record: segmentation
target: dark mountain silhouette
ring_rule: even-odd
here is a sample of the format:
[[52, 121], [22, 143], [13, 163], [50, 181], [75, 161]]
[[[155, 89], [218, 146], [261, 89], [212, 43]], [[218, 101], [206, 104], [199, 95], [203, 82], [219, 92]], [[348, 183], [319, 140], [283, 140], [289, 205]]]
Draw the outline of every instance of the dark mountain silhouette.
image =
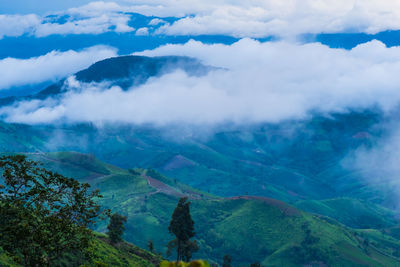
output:
[[[210, 70], [215, 68], [201, 64], [197, 59], [187, 57], [177, 56], [145, 57], [147, 56], [122, 56], [118, 57], [110, 58], [95, 63], [85, 70], [80, 71], [75, 74], [76, 79], [81, 82], [88, 83], [110, 82], [110, 86], [120, 86], [123, 90], [127, 90], [133, 86], [138, 86], [144, 84], [150, 77], [158, 77], [179, 70], [185, 71], [189, 76], [200, 76], [204, 75]], [[22, 97], [13, 96], [0, 98], [0, 106], [10, 105], [16, 101], [34, 99], [45, 99], [51, 96], [56, 96], [63, 92], [66, 79], [65, 78], [47, 87], [43, 90], [36, 94]]]

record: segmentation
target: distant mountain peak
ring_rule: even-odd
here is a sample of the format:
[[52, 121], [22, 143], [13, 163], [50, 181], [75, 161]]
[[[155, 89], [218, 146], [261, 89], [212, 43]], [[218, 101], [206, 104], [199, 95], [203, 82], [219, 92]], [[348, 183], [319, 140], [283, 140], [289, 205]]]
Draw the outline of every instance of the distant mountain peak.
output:
[[[206, 74], [211, 70], [217, 68], [203, 65], [198, 59], [181, 56], [168, 56], [152, 57], [132, 55], [114, 57], [102, 60], [95, 63], [88, 68], [80, 71], [75, 74], [76, 81], [86, 83], [96, 83], [109, 82], [110, 86], [120, 86], [124, 91], [132, 87], [142, 85], [151, 77], [158, 77], [178, 70], [182, 70], [191, 76], [201, 76]], [[17, 97], [13, 96], [0, 99], [0, 106], [5, 106], [24, 99], [44, 99], [51, 96], [62, 94], [67, 77], [47, 87], [36, 94], [23, 97]]]

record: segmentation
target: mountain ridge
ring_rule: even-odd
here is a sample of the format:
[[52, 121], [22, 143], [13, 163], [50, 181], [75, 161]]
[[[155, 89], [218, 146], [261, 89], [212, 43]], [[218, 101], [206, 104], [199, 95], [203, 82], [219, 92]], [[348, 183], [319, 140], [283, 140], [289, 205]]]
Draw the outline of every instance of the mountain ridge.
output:
[[[184, 56], [166, 56], [152, 57], [133, 55], [120, 56], [108, 58], [94, 63], [86, 69], [79, 71], [73, 75], [77, 81], [85, 83], [93, 83], [110, 82], [110, 86], [118, 86], [125, 90], [142, 85], [151, 77], [158, 77], [179, 70], [185, 71], [189, 76], [202, 76], [206, 74], [211, 70], [217, 68], [201, 64], [199, 60]], [[66, 83], [67, 77], [66, 77], [50, 85], [36, 93], [24, 96], [11, 96], [0, 98], [0, 106], [4, 106], [12, 104], [19, 101], [38, 99], [45, 99], [49, 97], [55, 97], [61, 94]]]
[[[234, 255], [235, 265], [248, 264], [256, 260], [267, 266], [298, 266], [299, 263], [340, 264], [347, 266], [396, 266], [400, 261], [394, 254], [400, 247], [400, 241], [388, 236], [376, 236], [375, 232], [351, 229], [327, 217], [309, 214], [278, 200], [254, 196], [241, 196], [226, 198], [209, 195], [191, 188], [173, 179], [164, 176], [152, 170], [139, 169], [127, 170], [103, 163], [92, 156], [74, 152], [42, 153], [29, 154], [29, 157], [42, 161], [45, 167], [69, 176], [76, 177], [79, 181], [91, 183], [94, 188], [100, 189], [104, 197], [102, 204], [120, 213], [128, 216], [125, 239], [144, 247], [149, 239], [153, 240], [158, 252], [171, 238], [167, 230], [168, 222], [178, 199], [182, 196], [190, 196], [192, 201], [191, 211], [195, 222], [196, 238], [201, 248], [196, 257], [207, 259], [213, 262], [220, 262], [224, 254]], [[148, 180], [147, 175], [163, 184], [167, 184], [181, 194], [159, 191], [157, 187]], [[191, 189], [198, 193], [195, 197], [190, 195]], [[104, 230], [105, 225], [99, 225], [98, 231]], [[373, 243], [363, 242], [368, 239]], [[380, 247], [375, 246], [379, 240]], [[351, 249], [352, 254], [345, 253]], [[347, 251], [341, 248], [347, 246]]]

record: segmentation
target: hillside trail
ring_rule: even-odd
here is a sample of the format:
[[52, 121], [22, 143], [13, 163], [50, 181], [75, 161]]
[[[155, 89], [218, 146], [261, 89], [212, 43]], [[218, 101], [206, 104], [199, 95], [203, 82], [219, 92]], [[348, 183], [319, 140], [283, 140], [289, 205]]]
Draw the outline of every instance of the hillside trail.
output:
[[161, 193], [179, 198], [186, 197], [189, 199], [196, 200], [209, 198], [201, 194], [190, 190], [181, 190], [173, 187], [161, 181], [156, 179], [149, 176], [142, 172], [141, 176], [147, 181], [148, 185], [157, 190], [146, 194], [148, 195], [147, 196], [159, 193]]

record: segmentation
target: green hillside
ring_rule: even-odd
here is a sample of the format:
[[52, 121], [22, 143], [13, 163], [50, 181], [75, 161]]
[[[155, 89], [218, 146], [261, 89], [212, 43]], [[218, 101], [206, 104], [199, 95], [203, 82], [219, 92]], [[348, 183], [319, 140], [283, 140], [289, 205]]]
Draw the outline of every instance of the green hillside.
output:
[[361, 228], [365, 229], [372, 228], [384, 228], [393, 226], [399, 221], [396, 217], [396, 213], [368, 201], [349, 198], [335, 198], [337, 199], [317, 200], [309, 200], [296, 202], [296, 207], [297, 207], [308, 212], [324, 215], [335, 219], [352, 228]]
[[153, 168], [165, 175], [171, 177], [200, 190], [225, 197], [247, 194], [275, 198], [293, 204], [299, 201], [344, 198], [351, 198], [365, 200], [393, 210], [397, 209], [398, 202], [393, 191], [399, 183], [383, 170], [377, 170], [382, 178], [374, 182], [364, 179], [371, 174], [344, 166], [343, 161], [351, 152], [361, 147], [373, 147], [379, 139], [385, 137], [385, 131], [375, 126], [384, 119], [378, 111], [359, 111], [346, 114], [332, 114], [328, 116], [316, 116], [309, 120], [283, 122], [279, 124], [264, 124], [248, 127], [228, 127], [219, 131], [204, 134], [200, 131], [180, 129], [106, 125], [98, 128], [90, 124], [81, 124], [70, 126], [37, 125], [33, 126], [0, 122], [0, 152], [32, 152], [77, 151], [94, 155], [103, 161], [124, 168]]
[[[78, 153], [61, 152], [63, 153], [31, 154], [31, 157], [43, 161], [45, 166], [58, 171], [65, 175], [73, 176], [82, 181], [87, 181], [103, 192], [102, 204], [128, 217], [125, 239], [142, 247], [146, 246], [148, 240], [153, 240], [157, 251], [164, 252], [166, 243], [172, 239], [167, 230], [170, 217], [179, 197], [188, 196], [192, 202], [192, 213], [197, 233], [196, 237], [202, 249], [194, 256], [221, 263], [224, 254], [232, 254], [235, 265], [248, 264], [257, 260], [266, 266], [297, 266], [302, 263], [317, 261], [334, 266], [395, 266], [400, 264], [397, 252], [400, 245], [400, 241], [387, 235], [380, 237], [378, 246], [375, 241], [368, 241], [374, 237], [374, 232], [353, 230], [327, 217], [312, 215], [280, 201], [268, 198], [247, 196], [222, 198], [200, 192], [190, 187], [151, 171], [142, 169], [126, 170], [103, 163], [94, 157]], [[104, 222], [97, 230], [104, 231]]]
[[[126, 242], [120, 243], [114, 246], [110, 245], [105, 235], [97, 234], [97, 238], [92, 245], [90, 249], [93, 256], [93, 262], [84, 264], [84, 266], [90, 267], [101, 266], [106, 266], [111, 267], [116, 266], [149, 267], [156, 266], [161, 261], [161, 257], [160, 257], [138, 247]], [[52, 266], [78, 266], [83, 264], [76, 260], [80, 258], [76, 255], [68, 255]], [[14, 261], [11, 256], [7, 256], [0, 247], [0, 267], [11, 267], [24, 266]]]

